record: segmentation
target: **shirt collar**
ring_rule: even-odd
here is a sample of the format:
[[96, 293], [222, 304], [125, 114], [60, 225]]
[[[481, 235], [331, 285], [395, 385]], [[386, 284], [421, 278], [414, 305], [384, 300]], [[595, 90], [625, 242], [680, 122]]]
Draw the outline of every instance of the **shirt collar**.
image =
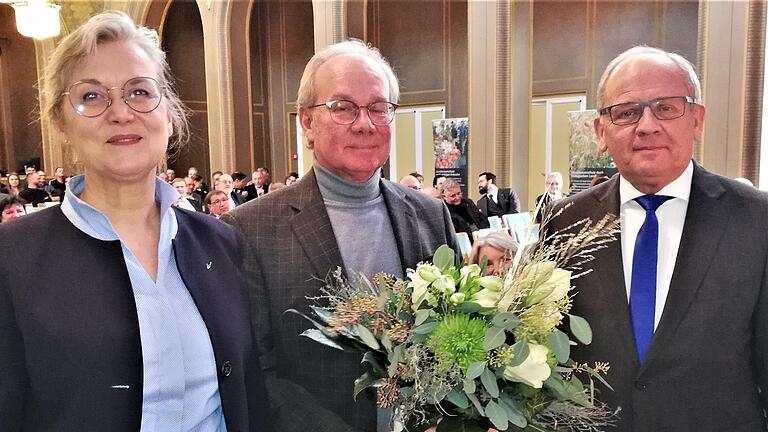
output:
[[[670, 183], [663, 187], [657, 194], [670, 196], [681, 199], [687, 202], [690, 195], [693, 172], [693, 163], [689, 161], [688, 165], [681, 175]], [[626, 179], [620, 175], [620, 200], [622, 205], [634, 200], [636, 198], [645, 194], [639, 191]]]
[[[81, 175], [70, 178], [68, 190], [61, 205], [62, 212], [73, 225], [88, 235], [99, 240], [112, 241], [120, 239], [116, 231], [104, 213], [79, 198], [84, 189], [86, 177]], [[170, 185], [158, 178], [155, 182], [155, 189], [154, 200], [160, 205], [161, 225], [161, 231], [167, 228], [170, 237], [174, 239], [177, 229], [175, 216], [170, 208], [180, 197], [177, 191]]]

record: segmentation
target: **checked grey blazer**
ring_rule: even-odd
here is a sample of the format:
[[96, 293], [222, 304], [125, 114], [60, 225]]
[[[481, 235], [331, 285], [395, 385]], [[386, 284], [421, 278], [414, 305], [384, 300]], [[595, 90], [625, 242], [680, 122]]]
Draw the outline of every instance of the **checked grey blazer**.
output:
[[[284, 313], [290, 307], [308, 314], [310, 302], [305, 296], [317, 296], [327, 274], [343, 263], [328, 215], [312, 170], [296, 184], [240, 206], [221, 218], [237, 227], [243, 233], [245, 240], [244, 264], [249, 287], [253, 326], [261, 352], [260, 360], [267, 371], [267, 385], [273, 410], [276, 430], [289, 431], [341, 432], [346, 431], [376, 431], [375, 397], [371, 391], [361, 392], [356, 402], [353, 397], [354, 380], [364, 372], [360, 353], [346, 353], [321, 345], [298, 335], [311, 326], [303, 317]], [[418, 262], [430, 259], [439, 245], [448, 244], [457, 251], [454, 231], [448, 211], [442, 201], [382, 179], [380, 184], [395, 235], [401, 261], [406, 268], [414, 268]], [[372, 250], [361, 250], [360, 253], [377, 253]]]

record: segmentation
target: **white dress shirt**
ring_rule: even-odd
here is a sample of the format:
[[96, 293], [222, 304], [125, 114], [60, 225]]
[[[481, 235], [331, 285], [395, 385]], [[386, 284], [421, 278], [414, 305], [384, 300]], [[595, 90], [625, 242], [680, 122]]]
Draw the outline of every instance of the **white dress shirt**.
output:
[[[674, 197], [661, 205], [656, 211], [659, 227], [658, 255], [654, 325], [654, 331], [660, 320], [669, 290], [680, 243], [689, 201], [693, 171], [693, 165], [690, 161], [688, 166], [679, 177], [659, 191], [656, 195], [665, 195]], [[620, 213], [623, 266], [627, 298], [629, 302], [631, 287], [632, 267], [635, 243], [637, 235], [644, 222], [646, 211], [634, 199], [645, 194], [639, 192], [625, 177], [620, 177]]]

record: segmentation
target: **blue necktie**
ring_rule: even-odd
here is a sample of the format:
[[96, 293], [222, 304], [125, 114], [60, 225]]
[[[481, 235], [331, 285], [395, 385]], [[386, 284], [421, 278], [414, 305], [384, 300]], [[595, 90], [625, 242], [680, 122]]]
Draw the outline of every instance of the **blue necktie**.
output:
[[658, 237], [659, 229], [655, 211], [661, 204], [674, 197], [661, 195], [644, 195], [635, 199], [646, 211], [645, 220], [638, 233], [635, 243], [632, 270], [630, 297], [630, 310], [636, 346], [640, 363], [644, 361], [646, 353], [653, 337], [658, 253]]

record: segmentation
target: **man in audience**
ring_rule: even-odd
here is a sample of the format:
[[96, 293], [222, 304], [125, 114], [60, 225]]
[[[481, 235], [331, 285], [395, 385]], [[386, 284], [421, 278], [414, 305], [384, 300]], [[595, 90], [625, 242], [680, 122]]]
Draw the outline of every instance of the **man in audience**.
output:
[[202, 206], [202, 200], [199, 195], [195, 191], [196, 184], [193, 178], [188, 177], [183, 178], [185, 186], [184, 193], [182, 193], [183, 197], [188, 200], [197, 212], [203, 211]]
[[202, 202], [205, 198], [210, 190], [207, 184], [203, 181], [203, 177], [199, 174], [195, 174], [189, 177], [194, 181], [194, 191], [195, 195], [199, 197], [199, 201]]
[[266, 182], [268, 174], [265, 168], [257, 168], [252, 174], [252, 181], [246, 186], [245, 191], [247, 192], [246, 201], [250, 201], [251, 200], [262, 196], [269, 192], [269, 186]]
[[290, 186], [291, 185], [298, 181], [299, 177], [298, 173], [294, 172], [291, 172], [285, 177], [284, 182], [286, 186]]
[[478, 178], [478, 189], [481, 196], [477, 203], [478, 210], [487, 217], [494, 216], [501, 216], [505, 214], [516, 213], [520, 213], [520, 202], [517, 194], [513, 189], [507, 188], [498, 188], [496, 182], [496, 175], [491, 172], [482, 172]]
[[701, 103], [701, 87], [692, 64], [679, 55], [648, 47], [635, 47], [621, 54], [609, 63], [598, 85], [597, 102], [599, 116], [594, 123], [599, 150], [611, 153], [620, 174], [601, 184], [553, 204], [552, 213], [565, 209], [542, 227], [544, 238], [562, 230], [575, 234], [573, 223], [587, 217], [594, 223], [610, 212], [621, 219], [619, 240], [594, 253], [595, 260], [587, 265], [594, 271], [573, 281], [578, 295], [573, 297], [573, 314], [587, 318], [594, 332], [591, 345], [575, 347], [571, 356], [580, 363], [610, 362], [607, 379], [613, 391], [596, 382], [600, 398], [612, 408], [620, 408], [617, 432], [674, 431], [720, 432], [765, 432], [768, 395], [768, 232], [762, 222], [768, 212], [768, 194], [708, 171], [692, 159], [694, 144], [702, 138], [706, 109]]
[[189, 167], [188, 170], [187, 177], [192, 177], [199, 174], [197, 168], [193, 166], [194, 167]]
[[545, 179], [545, 190], [544, 194], [537, 196], [535, 200], [536, 222], [541, 223], [543, 213], [546, 206], [565, 197], [562, 192], [563, 182], [562, 174], [558, 172], [550, 172]]
[[424, 180], [424, 179], [423, 175], [418, 172], [415, 171], [408, 174], [414, 177], [418, 180], [420, 185], [423, 186]]
[[27, 187], [19, 193], [19, 196], [27, 202], [32, 204], [35, 207], [44, 202], [51, 202], [52, 200], [49, 194], [37, 186], [41, 183], [37, 172], [33, 171], [27, 175]]
[[472, 240], [472, 232], [482, 229], [490, 227], [487, 217], [481, 213], [475, 204], [471, 199], [462, 197], [464, 196], [459, 184], [455, 180], [449, 179], [443, 182], [441, 188], [442, 197], [448, 208], [454, 228], [456, 232], [466, 232]]
[[391, 125], [399, 93], [397, 80], [390, 66], [375, 49], [359, 41], [351, 40], [329, 46], [314, 55], [304, 71], [298, 94], [298, 117], [314, 157], [313, 169], [297, 183], [281, 192], [251, 201], [223, 217], [244, 233], [246, 239], [244, 268], [250, 283], [254, 328], [268, 373], [277, 430], [322, 432], [391, 430], [387, 414], [382, 412], [378, 426], [374, 391], [368, 389], [353, 397], [354, 382], [366, 369], [356, 354], [345, 353], [314, 343], [299, 335], [309, 326], [303, 318], [283, 312], [291, 307], [306, 313], [313, 302], [305, 296], [319, 296], [324, 279], [339, 266], [350, 279], [360, 273], [369, 278], [382, 271], [401, 277], [405, 276], [405, 268], [414, 268], [418, 262], [429, 259], [440, 245], [446, 243], [458, 250], [449, 214], [443, 204], [411, 189], [390, 182], [380, 177], [380, 169], [386, 162], [390, 151]]
[[63, 200], [66, 190], [67, 177], [66, 176], [63, 167], [57, 167], [55, 170], [55, 174], [53, 179], [48, 183], [50, 187], [51, 192], [49, 193], [53, 196], [58, 196], [61, 202]]
[[0, 223], [5, 223], [17, 219], [25, 214], [25, 207], [26, 201], [17, 196], [11, 196], [5, 195], [5, 197], [0, 199]]
[[204, 204], [209, 214], [217, 218], [217, 219], [231, 210], [231, 206], [230, 199], [224, 191], [218, 190], [213, 190], [205, 197]]
[[406, 175], [401, 179], [399, 183], [404, 186], [415, 190], [421, 190], [421, 182], [415, 176], [411, 175]]
[[173, 184], [173, 182], [176, 178], [176, 174], [174, 169], [172, 169], [168, 168], [166, 171], [166, 180], [169, 184]]
[[231, 176], [233, 180], [233, 190], [242, 196], [244, 203], [247, 199], [249, 194], [246, 190], [246, 183], [247, 175], [239, 171], [234, 171]]

